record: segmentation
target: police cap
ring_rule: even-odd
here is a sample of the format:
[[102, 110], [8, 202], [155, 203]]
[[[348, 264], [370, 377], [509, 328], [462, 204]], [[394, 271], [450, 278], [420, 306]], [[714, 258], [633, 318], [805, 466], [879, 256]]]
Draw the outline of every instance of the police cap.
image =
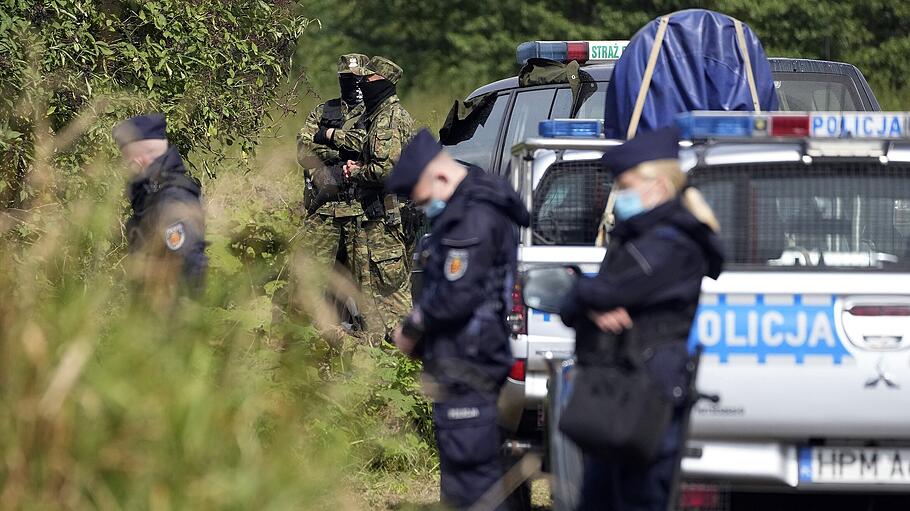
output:
[[357, 53], [351, 53], [340, 56], [338, 67], [338, 74], [353, 74], [359, 76], [364, 76], [369, 74], [366, 70], [370, 59], [366, 55]]
[[679, 130], [675, 127], [670, 127], [648, 132], [642, 133], [620, 145], [606, 151], [601, 158], [604, 169], [611, 173], [614, 178], [642, 163], [656, 160], [677, 159], [679, 148]]
[[430, 132], [425, 127], [414, 136], [410, 142], [403, 148], [399, 159], [386, 182], [386, 192], [404, 195], [410, 195], [421, 174], [431, 160], [432, 160], [444, 149]]
[[365, 72], [366, 75], [374, 74], [378, 74], [389, 81], [394, 84], [399, 81], [403, 73], [403, 69], [391, 60], [381, 56], [374, 56], [369, 62]]
[[166, 139], [166, 121], [164, 115], [160, 113], [154, 113], [134, 116], [119, 123], [113, 128], [112, 135], [119, 148], [122, 148], [129, 143], [141, 140], [154, 139]]

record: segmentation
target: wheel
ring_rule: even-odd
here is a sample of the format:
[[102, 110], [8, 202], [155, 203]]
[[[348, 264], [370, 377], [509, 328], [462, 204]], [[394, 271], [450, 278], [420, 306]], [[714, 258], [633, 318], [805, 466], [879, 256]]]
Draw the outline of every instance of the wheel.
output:
[[570, 360], [562, 363], [555, 377], [550, 377], [548, 393], [546, 437], [551, 479], [551, 492], [554, 511], [568, 511], [578, 509], [583, 472], [583, 457], [578, 447], [559, 431], [558, 426], [559, 420], [571, 394], [571, 383], [575, 370], [574, 363]]

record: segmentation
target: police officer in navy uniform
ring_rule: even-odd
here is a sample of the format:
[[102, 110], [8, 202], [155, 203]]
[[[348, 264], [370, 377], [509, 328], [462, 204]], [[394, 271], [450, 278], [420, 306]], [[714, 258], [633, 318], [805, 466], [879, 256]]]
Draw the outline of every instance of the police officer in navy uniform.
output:
[[433, 414], [440, 457], [442, 501], [457, 509], [468, 508], [486, 494], [500, 494], [496, 486], [503, 474], [499, 456], [500, 440], [496, 419], [498, 394], [512, 364], [507, 317], [517, 264], [518, 226], [529, 225], [529, 214], [517, 194], [506, 182], [475, 167], [464, 167], [447, 154], [432, 135], [424, 129], [405, 147], [387, 182], [387, 191], [409, 196], [426, 214], [430, 221], [432, 234], [425, 252], [424, 287], [418, 302], [393, 335], [395, 343], [402, 352], [422, 359], [426, 378], [432, 381]]
[[163, 291], [169, 295], [182, 290], [195, 294], [201, 291], [207, 269], [208, 260], [205, 254], [205, 228], [200, 183], [187, 174], [183, 161], [176, 148], [167, 143], [165, 116], [157, 114], [135, 116], [120, 123], [113, 129], [113, 136], [131, 173], [127, 191], [132, 211], [126, 226], [133, 276], [146, 292]]
[[657, 458], [646, 468], [638, 468], [600, 459], [586, 452], [580, 509], [666, 511], [680, 448], [680, 429], [687, 402], [689, 356], [687, 341], [699, 298], [703, 276], [717, 278], [721, 270], [723, 259], [716, 218], [698, 191], [688, 186], [678, 160], [678, 132], [674, 127], [643, 134], [604, 153], [603, 164], [614, 177], [616, 224], [611, 232], [607, 254], [598, 274], [593, 277], [582, 277], [564, 302], [560, 314], [565, 324], [576, 329], [576, 351], [579, 367], [599, 363], [604, 352], [616, 347], [596, 345], [602, 337], [597, 330], [619, 335], [626, 330], [637, 330], [635, 337], [648, 373], [662, 393], [676, 405], [674, 417], [664, 436]]

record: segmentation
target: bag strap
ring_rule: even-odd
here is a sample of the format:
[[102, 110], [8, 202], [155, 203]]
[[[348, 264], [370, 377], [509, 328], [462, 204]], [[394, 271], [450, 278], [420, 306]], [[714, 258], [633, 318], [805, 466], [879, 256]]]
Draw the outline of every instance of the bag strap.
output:
[[743, 59], [746, 70], [746, 74], [755, 113], [756, 112], [761, 112], [760, 102], [758, 97], [757, 90], [750, 58], [746, 44], [745, 36], [742, 22], [734, 18], [733, 20], [736, 32], [739, 49]]
[[599, 225], [595, 242], [595, 246], [600, 247], [606, 247], [609, 241], [608, 233], [612, 228], [615, 223], [615, 216], [613, 212], [616, 198], [616, 194], [611, 190]]
[[666, 15], [660, 18], [659, 26], [654, 40], [638, 94], [627, 133], [627, 139], [631, 139], [635, 136], [649, 87], [659, 54], [663, 39], [667, 29], [670, 15]]

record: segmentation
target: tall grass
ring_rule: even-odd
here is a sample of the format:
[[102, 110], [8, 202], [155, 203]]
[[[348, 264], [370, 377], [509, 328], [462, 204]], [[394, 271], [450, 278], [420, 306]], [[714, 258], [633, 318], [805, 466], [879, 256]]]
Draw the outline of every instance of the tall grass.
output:
[[[118, 163], [99, 155], [83, 168], [89, 191], [82, 198], [60, 203], [48, 192], [24, 210], [0, 210], [0, 509], [360, 509], [367, 505], [361, 490], [377, 472], [401, 472], [407, 477], [429, 473], [435, 463], [426, 431], [427, 409], [416, 388], [417, 367], [388, 350], [359, 345], [351, 339], [339, 346], [325, 342], [308, 323], [300, 323], [285, 351], [271, 349], [271, 295], [294, 273], [308, 287], [307, 275], [324, 275], [326, 270], [288, 256], [301, 232], [295, 211], [301, 195], [291, 136], [275, 139], [252, 165], [252, 172], [226, 172], [206, 184], [210, 265], [207, 293], [197, 302], [178, 297], [152, 306], [129, 285], [130, 268], [122, 229], [124, 176]], [[38, 151], [32, 174], [38, 186], [51, 186], [55, 172], [51, 151]]]

